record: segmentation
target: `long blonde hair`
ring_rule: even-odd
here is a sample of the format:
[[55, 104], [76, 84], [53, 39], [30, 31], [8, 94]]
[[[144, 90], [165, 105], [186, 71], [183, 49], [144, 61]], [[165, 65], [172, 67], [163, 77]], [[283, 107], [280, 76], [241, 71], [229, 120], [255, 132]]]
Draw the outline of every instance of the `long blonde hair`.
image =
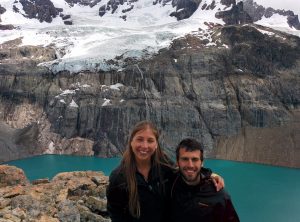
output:
[[158, 172], [156, 172], [159, 177], [162, 181], [161, 174], [160, 164], [168, 162], [166, 155], [162, 151], [159, 145], [158, 138], [159, 140], [159, 131], [152, 122], [148, 121], [141, 121], [136, 124], [132, 130], [128, 142], [127, 147], [123, 155], [122, 163], [121, 163], [123, 171], [124, 171], [126, 179], [128, 189], [129, 199], [128, 205], [130, 214], [135, 218], [139, 218], [141, 214], [140, 209], [140, 205], [138, 191], [136, 176], [137, 167], [136, 165], [135, 158], [134, 154], [132, 150], [131, 143], [136, 133], [147, 128], [151, 129], [156, 139], [158, 145], [156, 150], [151, 158], [151, 167]]

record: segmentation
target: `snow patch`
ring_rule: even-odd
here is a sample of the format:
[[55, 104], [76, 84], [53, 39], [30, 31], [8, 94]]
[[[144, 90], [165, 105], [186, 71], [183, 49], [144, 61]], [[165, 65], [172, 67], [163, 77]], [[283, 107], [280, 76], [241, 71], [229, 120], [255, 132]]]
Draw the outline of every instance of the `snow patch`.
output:
[[76, 94], [76, 90], [72, 90], [66, 89], [68, 90], [64, 90], [62, 93], [55, 97], [55, 98], [59, 98], [61, 96], [66, 96], [72, 94]]
[[55, 149], [55, 145], [54, 142], [51, 141], [48, 146], [48, 149], [44, 151], [44, 154], [54, 154]]
[[66, 104], [65, 100], [64, 99], [60, 99], [59, 102]]
[[108, 87], [111, 89], [120, 91], [120, 87], [124, 86], [124, 85], [120, 83], [115, 83], [117, 84], [111, 85]]
[[226, 106], [222, 103], [212, 102], [211, 101], [208, 105], [209, 108], [215, 109], [226, 110]]
[[71, 103], [68, 105], [71, 107], [78, 108], [79, 107], [73, 99], [72, 99]]
[[[12, 30], [5, 30], [0, 32], [0, 44], [6, 41], [15, 39], [21, 37], [23, 45], [38, 45], [47, 46], [53, 44], [57, 52], [58, 59], [48, 62], [38, 64], [47, 67], [56, 73], [66, 69], [72, 73], [84, 70], [97, 71], [122, 70], [123, 61], [118, 61], [118, 64], [109, 63], [108, 61], [122, 55], [124, 60], [128, 57], [133, 57], [139, 59], [152, 55], [161, 49], [169, 46], [174, 39], [182, 37], [191, 32], [199, 29], [208, 30], [211, 28], [207, 22], [215, 24], [224, 24], [223, 20], [215, 18], [215, 13], [221, 10], [227, 10], [231, 8], [221, 4], [221, 0], [215, 0], [216, 7], [212, 10], [202, 10], [203, 4], [211, 4], [213, 0], [202, 0], [198, 8], [190, 18], [179, 21], [174, 17], [168, 16], [176, 9], [172, 7], [171, 1], [162, 6], [162, 4], [157, 4], [153, 5], [153, 0], [140, 0], [137, 2], [124, 2], [113, 15], [110, 10], [102, 17], [99, 16], [99, 7], [107, 3], [109, 0], [102, 0], [95, 7], [83, 6], [77, 4], [71, 7], [64, 1], [60, 0], [51, 0], [56, 8], [63, 8], [63, 14], [69, 14], [74, 25], [68, 26], [64, 25], [62, 19], [58, 16], [54, 18], [52, 23], [41, 23], [37, 20], [24, 18], [21, 14], [12, 12], [13, 0], [1, 0], [1, 5], [7, 9], [5, 13], [1, 15], [2, 24], [11, 24], [19, 28]], [[300, 32], [289, 27], [286, 21], [286, 17], [274, 15], [270, 18], [264, 18], [256, 23], [266, 26], [300, 36]], [[259, 4], [273, 6], [277, 0], [256, 0]], [[297, 11], [300, 7], [297, 0], [287, 0], [295, 3], [288, 6]], [[127, 9], [130, 5], [134, 5], [133, 9], [125, 13], [121, 10]], [[281, 5], [286, 9], [288, 4], [284, 1]], [[126, 15], [126, 22], [119, 17]], [[214, 46], [213, 42], [207, 46]], [[211, 42], [212, 38], [207, 38]]]
[[101, 105], [104, 106], [112, 105], [111, 102], [111, 100], [109, 99], [104, 98], [104, 103]]

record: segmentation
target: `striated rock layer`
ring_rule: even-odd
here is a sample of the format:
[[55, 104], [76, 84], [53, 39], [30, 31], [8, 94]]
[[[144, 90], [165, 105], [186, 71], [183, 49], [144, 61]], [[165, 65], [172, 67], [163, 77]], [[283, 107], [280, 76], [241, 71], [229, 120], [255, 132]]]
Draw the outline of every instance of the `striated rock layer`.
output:
[[40, 179], [29, 183], [22, 170], [12, 166], [4, 165], [0, 165], [0, 176], [1, 180], [0, 187], [0, 222], [32, 221], [51, 222], [68, 221], [77, 222], [81, 221], [100, 222], [107, 222], [111, 221], [107, 215], [106, 204], [106, 187], [109, 179], [100, 172], [85, 171], [77, 172], [61, 173], [57, 175], [50, 181], [47, 179]]
[[[256, 162], [293, 167], [300, 167], [299, 143], [299, 114], [300, 86], [299, 82], [300, 60], [300, 38], [256, 25], [233, 25], [224, 27], [208, 23], [209, 31], [202, 30], [175, 40], [170, 47], [162, 50], [156, 56], [140, 61], [127, 59], [123, 69], [106, 72], [83, 72], [77, 73], [61, 72], [55, 75], [37, 63], [55, 58], [54, 49], [25, 46], [19, 47], [17, 43], [9, 43], [10, 51], [4, 45], [0, 49], [0, 54], [3, 58], [0, 65], [0, 119], [5, 127], [1, 127], [0, 139], [1, 147], [0, 162], [43, 153], [74, 153], [80, 155], [93, 155], [107, 157], [122, 155], [130, 128], [139, 120], [150, 119], [162, 130], [161, 144], [169, 154], [173, 155], [175, 146], [183, 137], [194, 137], [202, 140], [207, 149], [206, 156], [235, 160]], [[284, 152], [285, 160], [278, 161]], [[121, 56], [112, 62], [117, 64]]]

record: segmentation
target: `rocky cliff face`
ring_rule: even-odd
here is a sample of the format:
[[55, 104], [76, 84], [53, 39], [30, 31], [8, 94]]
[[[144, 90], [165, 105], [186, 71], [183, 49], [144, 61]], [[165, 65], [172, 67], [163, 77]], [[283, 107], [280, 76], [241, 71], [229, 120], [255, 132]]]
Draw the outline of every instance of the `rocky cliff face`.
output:
[[[24, 0], [19, 0], [19, 2], [22, 6], [22, 8], [24, 12], [23, 16], [27, 17], [31, 19], [33, 18], [37, 19], [41, 22], [48, 22], [48, 23], [52, 22], [52, 19], [58, 16], [61, 11], [62, 13], [62, 9], [56, 8], [50, 0], [37, 0], [33, 2], [32, 1]], [[20, 10], [15, 4], [14, 6], [14, 11], [16, 12], [20, 12]]]
[[30, 221], [52, 222], [67, 221], [77, 222], [81, 221], [106, 222], [112, 221], [107, 217], [106, 202], [106, 187], [109, 179], [100, 172], [93, 172], [89, 171], [83, 172], [79, 172], [61, 173], [57, 175], [50, 181], [47, 179], [40, 179], [29, 183], [23, 171], [15, 167], [4, 165], [0, 165], [0, 222]]
[[228, 10], [217, 12], [215, 16], [218, 18], [222, 18], [225, 23], [226, 24], [230, 25], [241, 24], [248, 24], [253, 23], [253, 19], [250, 16], [245, 10], [244, 12], [243, 3], [244, 2], [240, 2], [237, 4], [234, 3], [234, 4], [230, 10]]
[[262, 19], [263, 16], [267, 18], [269, 18], [275, 14], [281, 15], [283, 16], [287, 16], [287, 21], [291, 28], [292, 27], [293, 27], [298, 30], [300, 29], [300, 25], [298, 17], [298, 15], [295, 15], [293, 11], [287, 10], [274, 9], [271, 7], [266, 8], [258, 4], [252, 0], [245, 0], [244, 2], [243, 0], [244, 6], [244, 10], [247, 12], [254, 22]]
[[[299, 86], [300, 54], [300, 38], [256, 25], [230, 26], [223, 27], [206, 24], [212, 28], [208, 32], [202, 30], [174, 41], [170, 47], [162, 50], [155, 56], [141, 61], [126, 59], [127, 63], [123, 70], [103, 72], [83, 72], [77, 73], [61, 72], [55, 75], [42, 66], [37, 66], [38, 62], [50, 60], [56, 55], [51, 48], [35, 48], [24, 46], [20, 48], [10, 43], [10, 50], [3, 44], [0, 50], [2, 57], [0, 68], [0, 104], [0, 117], [7, 127], [6, 133], [14, 138], [12, 143], [0, 137], [2, 145], [0, 161], [42, 153], [73, 153], [81, 155], [92, 155], [108, 157], [120, 155], [124, 149], [129, 129], [139, 120], [150, 119], [162, 130], [161, 143], [167, 152], [172, 155], [176, 144], [183, 138], [188, 136], [201, 139], [207, 148], [206, 156], [245, 161], [249, 161], [294, 167], [300, 167], [299, 143], [297, 139], [299, 134], [299, 110], [300, 90]], [[278, 143], [274, 144], [270, 137], [280, 135], [281, 130], [286, 130]], [[12, 150], [18, 150], [20, 145], [25, 151], [17, 157], [12, 157]], [[13, 128], [23, 129], [21, 139], [16, 139]], [[283, 152], [290, 161], [277, 161]], [[29, 128], [36, 128], [33, 133], [26, 133]], [[259, 142], [255, 139], [257, 135], [261, 135]]]

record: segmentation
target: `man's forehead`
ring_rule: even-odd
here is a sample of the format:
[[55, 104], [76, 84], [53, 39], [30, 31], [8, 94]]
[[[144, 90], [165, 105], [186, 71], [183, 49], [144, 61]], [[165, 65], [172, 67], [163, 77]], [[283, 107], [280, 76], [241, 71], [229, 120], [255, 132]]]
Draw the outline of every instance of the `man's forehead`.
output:
[[195, 155], [200, 156], [201, 153], [200, 150], [188, 150], [185, 148], [180, 148], [179, 152], [179, 156], [185, 155], [186, 156], [191, 156]]

